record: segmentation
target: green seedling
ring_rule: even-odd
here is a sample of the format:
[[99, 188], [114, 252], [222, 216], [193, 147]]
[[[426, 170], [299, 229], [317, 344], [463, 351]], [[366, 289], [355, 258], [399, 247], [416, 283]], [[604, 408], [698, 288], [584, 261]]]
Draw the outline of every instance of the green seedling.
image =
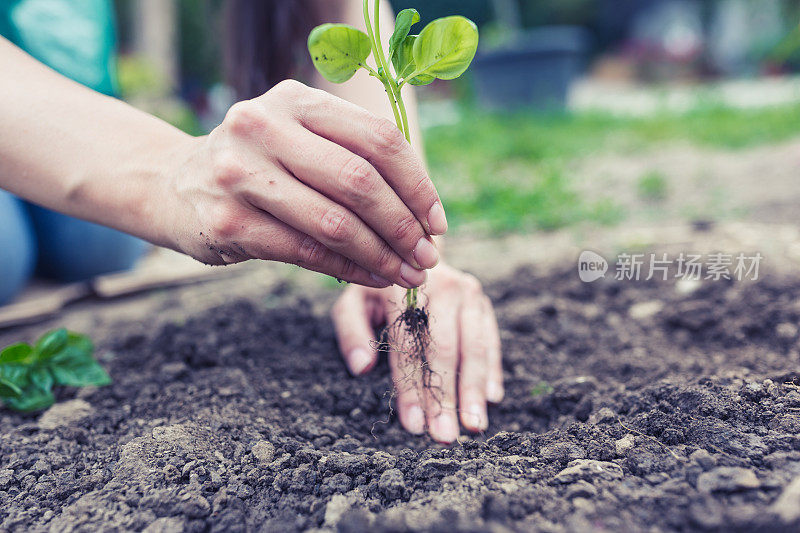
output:
[[88, 337], [62, 329], [57, 329], [42, 336], [33, 346], [23, 343], [15, 344], [7, 347], [0, 352], [0, 398], [5, 406], [17, 411], [28, 412], [40, 410], [51, 406], [55, 401], [52, 390], [54, 385], [61, 385], [77, 387], [109, 385], [112, 379], [93, 357], [94, 346]]
[[[392, 108], [396, 124], [407, 140], [411, 141], [408, 117], [400, 90], [406, 85], [428, 85], [436, 79], [451, 80], [457, 78], [467, 70], [477, 50], [479, 36], [476, 25], [468, 19], [460, 16], [452, 16], [436, 19], [423, 28], [419, 34], [411, 34], [411, 28], [420, 21], [420, 15], [416, 9], [405, 9], [397, 15], [394, 30], [389, 40], [387, 55], [381, 39], [380, 22], [380, 0], [374, 0], [374, 7], [370, 15], [369, 0], [363, 0], [363, 13], [367, 34], [347, 24], [324, 24], [315, 28], [308, 37], [308, 48], [315, 67], [325, 79], [335, 83], [343, 83], [351, 79], [362, 68], [382, 83]], [[425, 308], [418, 308], [418, 289], [407, 290], [405, 311], [385, 330], [381, 345], [383, 349], [391, 348], [405, 353], [423, 369], [423, 384], [430, 389], [431, 374], [427, 364], [427, 351], [429, 343], [429, 318]], [[410, 337], [410, 346], [398, 341], [396, 334], [404, 330]], [[374, 62], [373, 67], [366, 63], [371, 55]], [[385, 342], [387, 337], [392, 337], [392, 345]]]
[[548, 383], [544, 381], [537, 383], [530, 391], [531, 396], [536, 397], [545, 395], [550, 393], [554, 390], [552, 386]]
[[[432, 21], [417, 35], [411, 35], [411, 28], [421, 19], [416, 9], [405, 9], [397, 15], [394, 31], [389, 41], [388, 55], [385, 54], [380, 31], [380, 0], [375, 0], [371, 20], [368, 0], [363, 0], [363, 11], [367, 34], [347, 24], [323, 24], [313, 29], [308, 39], [308, 48], [314, 65], [323, 77], [334, 83], [343, 83], [351, 79], [359, 69], [363, 69], [382, 83], [389, 98], [397, 126], [410, 143], [410, 129], [405, 105], [400, 91], [404, 85], [427, 85], [438, 79], [451, 80], [457, 78], [467, 70], [475, 55], [478, 43], [478, 30], [473, 22], [461, 16], [451, 16]], [[417, 289], [408, 289], [407, 303], [409, 310], [417, 307]], [[366, 63], [371, 54], [374, 60], [374, 68]]]

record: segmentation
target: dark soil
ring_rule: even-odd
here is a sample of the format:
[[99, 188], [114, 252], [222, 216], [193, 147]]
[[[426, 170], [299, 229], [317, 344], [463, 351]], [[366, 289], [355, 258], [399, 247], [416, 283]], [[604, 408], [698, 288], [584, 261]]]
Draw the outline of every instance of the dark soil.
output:
[[351, 379], [339, 359], [329, 319], [311, 313], [309, 302], [289, 295], [267, 304], [234, 303], [186, 322], [102, 344], [99, 352], [115, 381], [112, 386], [92, 391], [59, 390], [60, 404], [39, 417], [0, 411], [0, 531], [285, 531], [306, 530], [371, 531], [577, 531], [798, 530], [800, 486], [786, 487], [800, 475], [800, 281], [767, 277], [755, 283], [709, 282], [687, 295], [670, 282], [601, 282], [582, 284], [572, 271], [541, 277], [522, 269], [514, 277], [487, 289], [497, 306], [504, 341], [507, 400], [490, 410], [490, 431], [446, 448], [403, 432], [387, 406], [389, 379], [385, 362], [369, 377]]

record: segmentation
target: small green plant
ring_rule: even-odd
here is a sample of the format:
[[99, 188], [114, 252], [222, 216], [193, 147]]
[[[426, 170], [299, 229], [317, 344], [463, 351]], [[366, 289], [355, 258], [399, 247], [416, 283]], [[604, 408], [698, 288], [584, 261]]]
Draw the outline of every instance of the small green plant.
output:
[[[389, 98], [397, 126], [410, 143], [410, 130], [406, 108], [400, 91], [405, 84], [418, 85], [427, 85], [438, 79], [450, 80], [458, 77], [466, 71], [475, 55], [478, 43], [478, 30], [473, 22], [461, 16], [444, 17], [431, 22], [417, 35], [410, 35], [412, 26], [420, 21], [420, 15], [416, 9], [406, 9], [397, 14], [394, 32], [389, 40], [388, 57], [384, 52], [380, 30], [380, 0], [375, 0], [371, 20], [368, 0], [363, 0], [363, 11], [367, 34], [347, 24], [323, 24], [313, 29], [308, 39], [308, 47], [313, 63], [323, 77], [334, 83], [343, 83], [351, 79], [359, 69], [364, 69], [381, 82]], [[417, 289], [408, 289], [407, 303], [409, 310], [417, 307]], [[374, 68], [366, 63], [371, 54], [376, 64]]]
[[52, 392], [53, 385], [80, 387], [92, 385], [99, 386], [111, 384], [111, 378], [93, 357], [94, 346], [89, 338], [62, 328], [46, 333], [32, 346], [25, 343], [19, 343], [7, 347], [0, 352], [0, 398], [5, 406], [17, 411], [30, 412], [46, 408], [53, 404], [55, 400]]
[[666, 177], [660, 171], [650, 171], [640, 177], [638, 181], [638, 192], [640, 197], [646, 200], [655, 201], [661, 201], [667, 198], [668, 189]]
[[[382, 83], [392, 108], [397, 127], [410, 143], [410, 130], [406, 108], [400, 90], [406, 85], [428, 85], [436, 79], [451, 80], [457, 78], [467, 70], [476, 53], [479, 37], [477, 27], [473, 22], [463, 16], [452, 16], [436, 19], [423, 28], [419, 34], [411, 34], [411, 28], [420, 21], [420, 13], [414, 9], [403, 9], [396, 17], [395, 27], [388, 44], [388, 56], [384, 51], [380, 28], [380, 0], [374, 0], [374, 7], [370, 15], [369, 0], [363, 0], [363, 13], [367, 34], [347, 24], [324, 24], [313, 29], [308, 38], [308, 49], [315, 67], [325, 79], [335, 83], [343, 83], [351, 79], [362, 68]], [[406, 292], [406, 308], [393, 324], [386, 328], [381, 343], [383, 348], [391, 346], [384, 341], [391, 336], [392, 347], [418, 363], [423, 372], [422, 385], [430, 389], [431, 373], [427, 364], [427, 354], [429, 342], [429, 318], [425, 308], [418, 308], [418, 290], [414, 288]], [[404, 331], [409, 335], [409, 347], [405, 349], [406, 343], [399, 341], [396, 334]], [[368, 65], [367, 60], [372, 55], [375, 66]]]
[[536, 397], [544, 395], [549, 394], [554, 390], [552, 386], [548, 383], [543, 380], [533, 387], [530, 392], [531, 396]]

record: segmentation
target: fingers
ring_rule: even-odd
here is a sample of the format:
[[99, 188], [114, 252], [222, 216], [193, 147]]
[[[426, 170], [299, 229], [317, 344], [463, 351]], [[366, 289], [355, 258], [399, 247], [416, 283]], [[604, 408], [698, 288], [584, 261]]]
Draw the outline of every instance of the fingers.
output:
[[489, 340], [487, 336], [484, 297], [479, 289], [476, 295], [474, 291], [463, 299], [459, 321], [460, 345], [459, 392], [459, 410], [461, 422], [466, 429], [473, 432], [484, 431], [488, 426], [488, 419], [486, 405], [487, 375], [487, 345]]
[[[413, 434], [419, 435], [425, 433], [426, 421], [424, 406], [424, 402], [421, 392], [420, 382], [421, 378], [421, 368], [418, 363], [409, 359], [406, 354], [393, 348], [389, 355], [389, 360], [395, 392], [395, 404], [401, 425], [408, 431]], [[395, 318], [389, 317], [390, 323]]]
[[[428, 288], [431, 342], [428, 351], [421, 355], [402, 324], [391, 333], [389, 361], [396, 393], [395, 402], [400, 422], [405, 429], [417, 435], [426, 431], [439, 443], [451, 443], [459, 436], [459, 420], [466, 429], [473, 432], [485, 431], [488, 426], [487, 401], [496, 402], [502, 401], [503, 391], [500, 337], [492, 305], [477, 279], [443, 265], [437, 269]], [[340, 346], [351, 371], [359, 374], [359, 368], [372, 368], [377, 356], [374, 350], [369, 350], [369, 357], [362, 359], [359, 350], [370, 345], [374, 339], [372, 329], [378, 316], [393, 325], [402, 308], [403, 291], [396, 287], [380, 291], [371, 291], [361, 288], [348, 289], [334, 308], [333, 315]]]
[[459, 423], [456, 414], [456, 386], [459, 355], [459, 337], [458, 328], [460, 297], [459, 291], [443, 289], [430, 299], [428, 310], [431, 317], [430, 325], [432, 344], [429, 356], [430, 369], [434, 375], [432, 388], [423, 388], [429, 433], [434, 440], [441, 443], [451, 443], [459, 437]]
[[412, 266], [419, 269], [431, 268], [438, 263], [439, 255], [436, 247], [418, 220], [378, 172], [367, 160], [328, 140], [298, 127], [298, 132], [291, 136], [293, 142], [286, 142], [287, 136], [275, 140], [281, 144], [281, 161], [290, 172], [304, 183], [352, 211], [385, 241], [399, 255]]
[[354, 376], [363, 375], [372, 369], [376, 364], [378, 355], [376, 350], [372, 319], [375, 314], [374, 306], [379, 305], [371, 293], [360, 287], [350, 286], [343, 292], [332, 309], [331, 314], [340, 351], [349, 370]]
[[312, 238], [304, 242], [300, 250], [301, 266], [318, 261], [319, 246], [352, 260], [356, 264], [372, 273], [376, 282], [388, 281], [409, 288], [421, 285], [427, 277], [425, 272], [414, 268], [397, 255], [394, 250], [352, 212], [283, 172], [274, 172], [250, 181], [244, 196], [253, 206], [270, 214], [287, 225]]
[[423, 162], [393, 123], [387, 119], [379, 118], [360, 107], [333, 96], [323, 91], [311, 90], [304, 93], [305, 102], [300, 108], [298, 119], [309, 130], [363, 157], [372, 164], [419, 221], [428, 234], [441, 235], [447, 231], [447, 222], [438, 193], [428, 175]]
[[484, 309], [483, 316], [486, 335], [486, 397], [490, 403], [498, 403], [502, 401], [504, 396], [502, 357], [501, 344], [498, 325], [493, 306], [490, 300], [487, 296], [483, 296], [483, 305]]
[[242, 233], [236, 237], [235, 245], [228, 251], [219, 249], [215, 251], [225, 258], [232, 254], [236, 254], [246, 258], [252, 258], [285, 262], [298, 265], [309, 270], [326, 274], [341, 280], [376, 288], [383, 288], [391, 285], [388, 281], [378, 278], [346, 257], [332, 251], [308, 235], [303, 234], [264, 212], [251, 211], [237, 220], [240, 224]]

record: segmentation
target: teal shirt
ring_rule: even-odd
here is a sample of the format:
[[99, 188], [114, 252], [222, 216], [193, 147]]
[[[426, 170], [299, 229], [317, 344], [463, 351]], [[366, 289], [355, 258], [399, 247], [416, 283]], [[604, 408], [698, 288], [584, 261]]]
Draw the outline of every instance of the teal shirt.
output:
[[0, 34], [38, 60], [64, 75], [99, 92], [109, 95], [117, 95], [115, 50], [116, 46], [116, 35], [113, 8], [110, 0], [0, 0]]

